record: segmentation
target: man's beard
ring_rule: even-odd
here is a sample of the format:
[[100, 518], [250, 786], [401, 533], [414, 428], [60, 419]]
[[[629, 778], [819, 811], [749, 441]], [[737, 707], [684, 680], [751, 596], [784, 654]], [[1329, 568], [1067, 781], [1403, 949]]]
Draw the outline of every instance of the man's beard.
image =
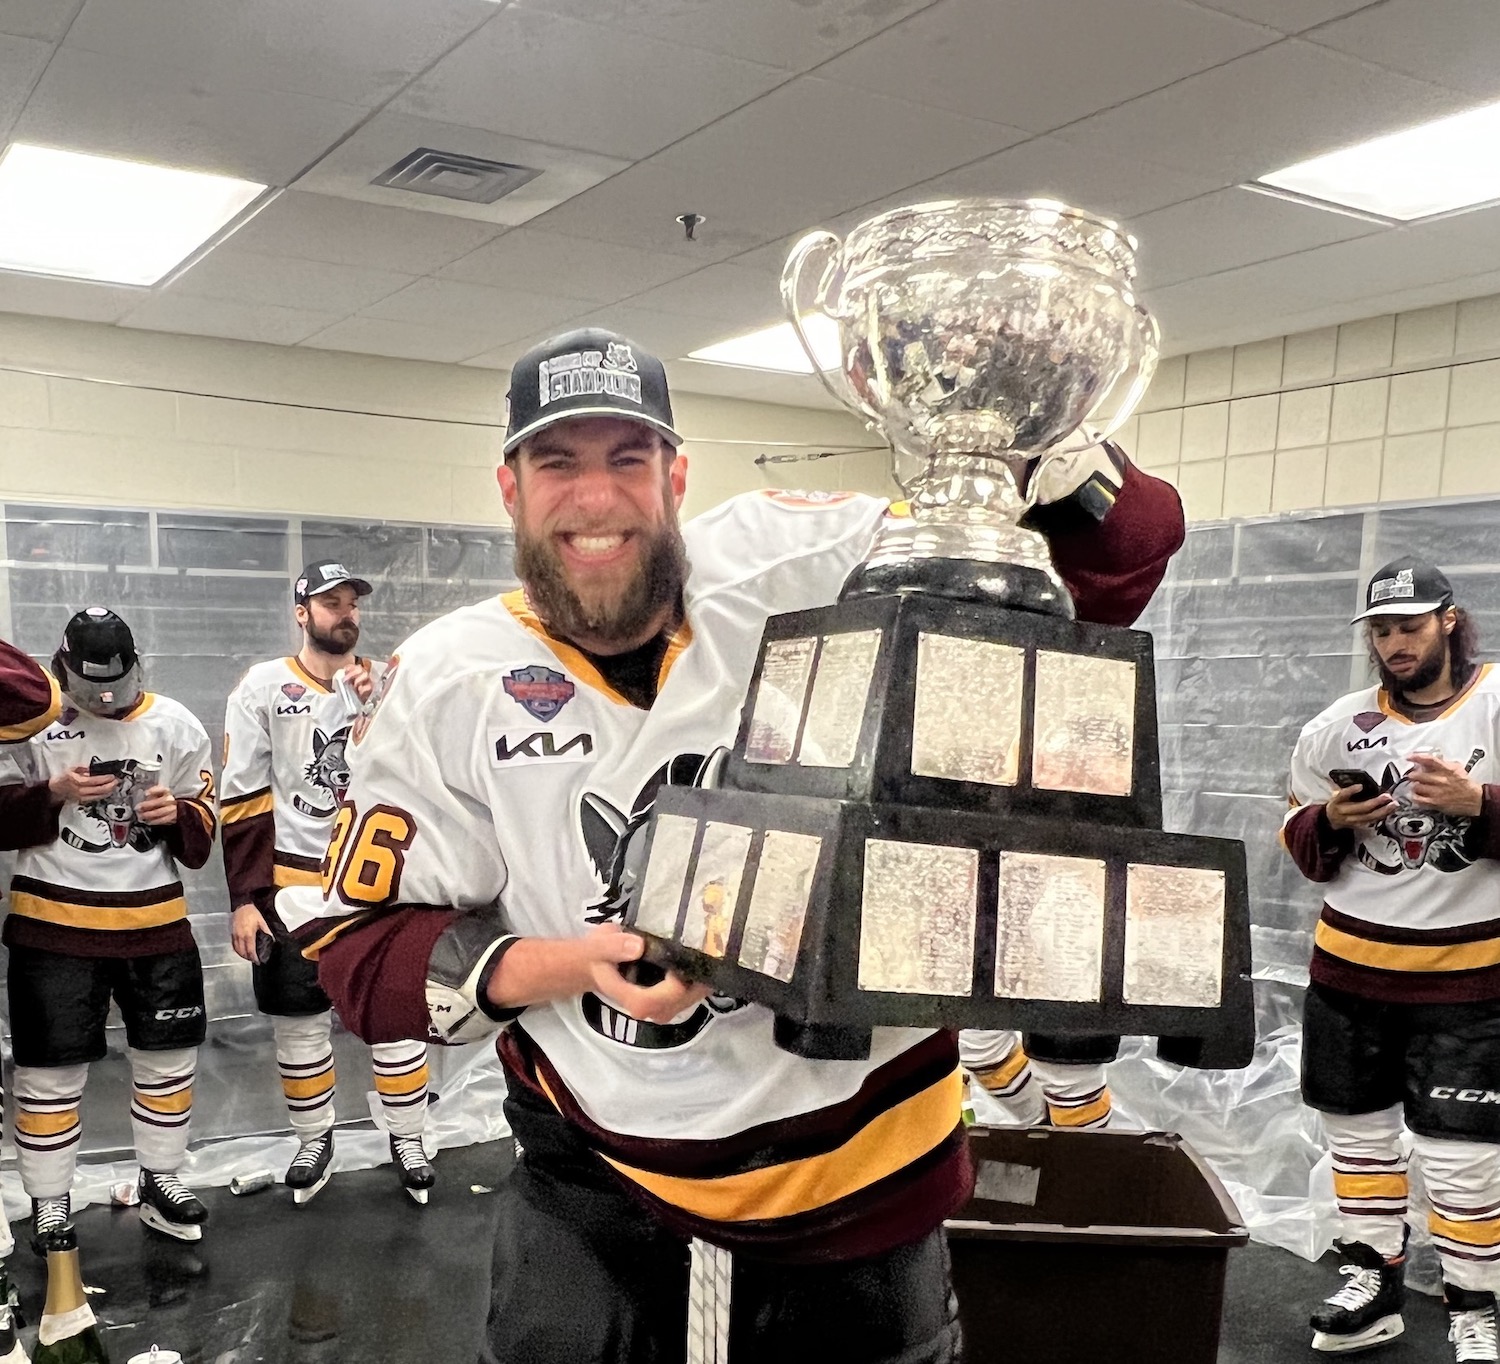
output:
[[351, 652], [357, 644], [359, 636], [359, 626], [351, 622], [340, 623], [327, 632], [321, 630], [309, 620], [306, 629], [308, 641], [319, 651], [327, 655], [338, 656]]
[[1382, 661], [1376, 663], [1383, 688], [1390, 694], [1400, 696], [1423, 690], [1440, 680], [1448, 653], [1448, 638], [1443, 636], [1428, 655], [1422, 659], [1409, 677], [1403, 680], [1390, 671]]
[[674, 515], [657, 530], [641, 536], [644, 547], [639, 571], [620, 589], [590, 594], [587, 600], [570, 586], [560, 556], [549, 536], [533, 536], [516, 523], [515, 570], [526, 589], [531, 604], [550, 632], [568, 639], [597, 643], [630, 645], [636, 643], [660, 613], [678, 602], [688, 569], [685, 547]]

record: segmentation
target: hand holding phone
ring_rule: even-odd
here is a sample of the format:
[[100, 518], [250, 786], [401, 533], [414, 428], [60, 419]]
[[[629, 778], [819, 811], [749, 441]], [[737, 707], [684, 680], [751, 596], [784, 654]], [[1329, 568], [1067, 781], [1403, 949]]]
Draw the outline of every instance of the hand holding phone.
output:
[[1381, 794], [1381, 790], [1373, 775], [1363, 769], [1331, 769], [1328, 775], [1337, 790], [1355, 786], [1360, 788], [1358, 795], [1349, 799], [1362, 802], [1372, 800]]
[[[1335, 829], [1367, 828], [1377, 824], [1391, 812], [1396, 803], [1389, 793], [1383, 792], [1379, 784], [1370, 773], [1356, 769], [1333, 769], [1328, 774], [1336, 789], [1325, 804], [1324, 813], [1329, 824]], [[1345, 789], [1358, 788], [1350, 794], [1344, 794]]]

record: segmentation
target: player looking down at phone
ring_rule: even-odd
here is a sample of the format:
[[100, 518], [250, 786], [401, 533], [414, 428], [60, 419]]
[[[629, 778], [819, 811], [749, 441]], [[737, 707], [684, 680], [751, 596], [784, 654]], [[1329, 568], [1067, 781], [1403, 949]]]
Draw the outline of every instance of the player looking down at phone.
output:
[[1369, 582], [1360, 614], [1379, 684], [1339, 698], [1303, 727], [1293, 754], [1283, 842], [1302, 874], [1325, 887], [1305, 1002], [1302, 1085], [1304, 1101], [1323, 1114], [1343, 1232], [1344, 1285], [1311, 1316], [1316, 1350], [1351, 1353], [1381, 1344], [1401, 1333], [1408, 1169], [1402, 1142], [1403, 1118], [1431, 1200], [1430, 1229], [1441, 1263], [1456, 1360], [1497, 1361], [1496, 1295], [1500, 1279], [1500, 673], [1478, 661], [1475, 629], [1443, 572], [1409, 556], [1381, 567]]
[[117, 613], [94, 606], [72, 616], [51, 665], [64, 702], [56, 718], [26, 743], [8, 746], [0, 757], [0, 821], [20, 851], [3, 932], [15, 1072], [15, 1138], [21, 1182], [33, 1205], [32, 1244], [39, 1255], [70, 1219], [70, 1191], [81, 1133], [79, 1106], [90, 1063], [106, 1055], [106, 1020], [112, 997], [123, 1015], [132, 1080], [130, 1116], [140, 1175], [140, 1218], [154, 1230], [184, 1240], [200, 1239], [208, 1210], [176, 1176], [187, 1150], [197, 1049], [205, 1037], [203, 977], [178, 867], [201, 868], [209, 857], [216, 828], [209, 738], [199, 722], [182, 704], [144, 689], [143, 669], [131, 631]]

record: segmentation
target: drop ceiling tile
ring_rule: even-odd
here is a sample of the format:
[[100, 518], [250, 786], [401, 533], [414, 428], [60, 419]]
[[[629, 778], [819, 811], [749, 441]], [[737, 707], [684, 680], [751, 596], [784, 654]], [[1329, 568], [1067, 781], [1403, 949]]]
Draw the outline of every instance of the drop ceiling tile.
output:
[[397, 98], [394, 111], [552, 145], [578, 148], [629, 160], [645, 157], [787, 79], [779, 69], [550, 14], [510, 6]]
[[[296, 182], [299, 189], [421, 212], [460, 217], [506, 226], [521, 224], [625, 169], [626, 161], [560, 146], [547, 145], [485, 130], [437, 122], [412, 115], [382, 111], [334, 148]], [[531, 168], [542, 172], [493, 203], [477, 203], [374, 184], [374, 180], [420, 147]]]
[[840, 213], [1025, 140], [1019, 130], [804, 76], [653, 157], [651, 167], [679, 187], [668, 203], [680, 203], [709, 215], [705, 228], [712, 234], [716, 220], [771, 236], [788, 233], [819, 217]]
[[805, 71], [931, 5], [934, 0], [824, 0], [815, 4], [800, 0], [695, 0], [691, 5], [679, 0], [525, 0], [523, 8], [567, 15], [628, 33], [641, 34], [794, 71]]
[[449, 363], [458, 363], [494, 344], [485, 333], [449, 325], [434, 326], [359, 315], [337, 322], [307, 339], [303, 344], [309, 348]]
[[341, 263], [422, 276], [468, 253], [495, 237], [502, 229], [497, 226], [433, 213], [348, 200], [294, 190], [285, 191], [230, 238], [235, 248], [298, 259]]
[[198, 0], [90, 0], [68, 33], [65, 47], [137, 62], [160, 62], [194, 71], [209, 88], [241, 87], [314, 96], [372, 108], [387, 100], [464, 36], [494, 16], [494, 7], [479, 0], [425, 0], [418, 6], [403, 0], [240, 0], [230, 5], [207, 5]]
[[1289, 39], [1076, 123], [1059, 135], [1101, 153], [1139, 156], [1148, 150], [1152, 161], [1187, 171], [1219, 175], [1227, 182], [1247, 180], [1341, 146], [1454, 111], [1465, 103], [1464, 95], [1386, 71], [1300, 39]]
[[0, 271], [0, 312], [30, 314], [97, 322], [114, 322], [147, 297], [146, 290], [97, 283]]
[[1139, 264], [1143, 286], [1163, 286], [1385, 230], [1377, 224], [1235, 187], [1138, 217], [1130, 226], [1140, 242]]
[[519, 228], [510, 231], [436, 272], [440, 278], [471, 282], [503, 288], [520, 286], [590, 303], [611, 303], [635, 295], [695, 270], [697, 263], [683, 256], [654, 253], [618, 244], [567, 237], [533, 228]]
[[508, 371], [519, 357], [527, 351], [535, 341], [529, 339], [504, 345], [470, 357], [462, 362], [465, 366]]
[[1294, 34], [1349, 13], [1381, 4], [1385, 0], [1194, 0], [1200, 5], [1275, 28], [1284, 33]]
[[293, 345], [338, 320], [337, 315], [296, 308], [231, 302], [224, 300], [182, 297], [167, 292], [155, 294], [138, 305], [122, 318], [119, 325], [132, 328], [235, 339], [283, 345]]
[[579, 302], [521, 290], [495, 289], [480, 285], [428, 278], [418, 281], [363, 310], [363, 316], [435, 327], [451, 326], [487, 337], [486, 349], [523, 337], [537, 329], [559, 324], [588, 305]]
[[664, 360], [684, 358], [692, 351], [737, 334], [735, 327], [722, 321], [671, 314], [627, 304], [615, 305], [583, 314], [568, 321], [567, 327], [601, 327], [623, 334]]
[[1132, 0], [1129, 4], [1090, 0], [946, 0], [821, 67], [817, 76], [863, 90], [880, 90], [929, 106], [1037, 132], [1048, 131], [1278, 41], [1276, 31], [1179, 0]]
[[365, 115], [362, 108], [308, 96], [226, 88], [210, 89], [194, 71], [70, 50], [65, 47], [55, 54], [12, 131], [12, 138], [238, 176], [270, 185], [285, 184]]
[[1500, 8], [1490, 0], [1391, 0], [1325, 26], [1308, 35], [1311, 41], [1407, 75], [1468, 91], [1485, 98], [1500, 98]]
[[711, 265], [698, 272], [640, 294], [630, 300], [632, 305], [662, 311], [733, 322], [742, 332], [782, 320], [783, 310], [777, 281], [761, 270], [726, 263]]
[[0, 34], [41, 39], [51, 43], [59, 42], [67, 32], [84, 0], [0, 0]]
[[33, 87], [44, 71], [53, 53], [53, 46], [44, 40], [0, 33], [0, 150], [5, 144], [5, 132], [20, 114]]
[[247, 251], [235, 244], [226, 244], [211, 252], [171, 284], [170, 293], [180, 296], [221, 299], [233, 302], [276, 305], [346, 315], [366, 307], [414, 282], [414, 276], [327, 262], [314, 262]]

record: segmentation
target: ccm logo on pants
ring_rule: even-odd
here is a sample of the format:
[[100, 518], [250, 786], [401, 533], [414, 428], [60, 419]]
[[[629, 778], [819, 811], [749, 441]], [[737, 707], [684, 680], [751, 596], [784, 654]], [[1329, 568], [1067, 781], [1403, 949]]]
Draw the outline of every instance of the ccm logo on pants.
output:
[[200, 1016], [203, 1011], [199, 1005], [186, 1008], [174, 1009], [159, 1009], [155, 1011], [154, 1017], [155, 1021], [169, 1021], [190, 1019]]
[[1440, 1086], [1431, 1089], [1429, 1098], [1441, 1100], [1453, 1100], [1466, 1103], [1500, 1104], [1500, 1091], [1473, 1089], [1458, 1089], [1454, 1087]]

